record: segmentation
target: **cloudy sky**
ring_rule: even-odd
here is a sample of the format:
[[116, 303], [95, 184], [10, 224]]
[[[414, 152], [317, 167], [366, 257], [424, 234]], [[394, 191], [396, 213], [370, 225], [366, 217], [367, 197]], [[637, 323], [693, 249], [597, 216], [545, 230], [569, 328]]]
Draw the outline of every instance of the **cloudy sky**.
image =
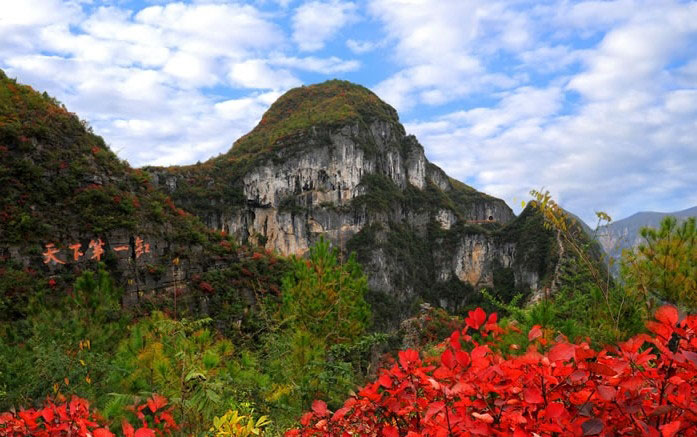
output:
[[505, 200], [518, 211], [530, 188], [546, 188], [565, 206], [591, 223], [595, 210], [604, 210], [618, 219], [640, 210], [674, 211], [697, 205], [697, 3], [686, 1], [642, 0], [592, 1], [454, 0], [261, 0], [251, 1], [0, 0], [0, 67], [9, 75], [55, 96], [92, 125], [120, 156], [135, 166], [193, 163], [227, 151], [234, 140], [254, 126], [268, 106], [286, 89], [337, 77], [364, 84], [398, 109], [403, 124], [423, 143], [428, 158], [462, 181]]

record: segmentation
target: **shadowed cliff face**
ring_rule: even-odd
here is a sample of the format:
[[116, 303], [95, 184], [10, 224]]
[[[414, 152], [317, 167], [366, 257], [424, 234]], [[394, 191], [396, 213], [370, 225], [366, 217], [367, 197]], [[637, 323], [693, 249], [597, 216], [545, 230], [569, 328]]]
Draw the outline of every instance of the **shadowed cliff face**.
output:
[[[243, 241], [250, 240], [282, 253], [302, 255], [322, 235], [346, 251], [355, 251], [367, 270], [371, 286], [405, 302], [421, 297], [454, 309], [467, 302], [473, 289], [494, 286], [496, 273], [515, 277], [514, 287], [522, 291], [539, 288], [550, 269], [529, 263], [520, 253], [520, 233], [507, 230], [507, 226], [517, 219], [505, 203], [452, 179], [425, 158], [423, 148], [413, 136], [407, 135], [394, 110], [364, 88], [340, 80], [292, 90], [271, 107], [260, 123], [250, 134], [238, 141], [228, 153], [196, 166], [169, 168], [148, 168], [155, 183], [169, 192], [176, 202], [199, 216], [212, 228], [228, 232]], [[438, 287], [448, 288], [445, 294], [435, 291]], [[313, 108], [324, 108], [323, 112], [310, 112]], [[550, 250], [549, 245], [542, 245], [539, 250]]]

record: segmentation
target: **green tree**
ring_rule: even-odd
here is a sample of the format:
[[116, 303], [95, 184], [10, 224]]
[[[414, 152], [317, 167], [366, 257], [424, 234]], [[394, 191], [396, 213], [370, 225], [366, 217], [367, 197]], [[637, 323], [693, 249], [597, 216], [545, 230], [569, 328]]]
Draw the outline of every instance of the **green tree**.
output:
[[621, 273], [628, 287], [643, 295], [649, 301], [667, 301], [684, 307], [689, 310], [697, 310], [697, 227], [695, 218], [691, 218], [679, 224], [675, 217], [668, 216], [663, 219], [658, 229], [644, 228], [639, 232], [644, 242], [632, 250], [625, 250], [622, 257]]
[[47, 292], [41, 294], [29, 304], [28, 315], [25, 325], [29, 326], [25, 339], [11, 340], [14, 336], [0, 337], [0, 376], [0, 386], [6, 391], [5, 398], [0, 397], [0, 406], [13, 406], [27, 405], [48, 395], [62, 395], [76, 394], [94, 399], [108, 390], [105, 377], [110, 368], [110, 360], [114, 349], [124, 334], [128, 320], [120, 305], [122, 290], [116, 287], [108, 273], [101, 264], [96, 272], [86, 271], [77, 278], [71, 292], [59, 297]]
[[[353, 256], [343, 263], [338, 250], [334, 248], [323, 238], [311, 249], [307, 259], [293, 258], [291, 271], [282, 280], [282, 300], [277, 316], [279, 329], [265, 336], [267, 360], [266, 370], [274, 381], [266, 398], [297, 414], [309, 407], [312, 399], [321, 398], [336, 406], [355, 388], [361, 370], [359, 346], [376, 338], [365, 335], [369, 325], [370, 311], [364, 297], [368, 290], [367, 279]], [[343, 346], [340, 352], [335, 346]]]
[[340, 262], [339, 249], [333, 248], [322, 237], [310, 251], [308, 260], [294, 258], [291, 272], [283, 280], [283, 299], [281, 314], [293, 328], [309, 331], [312, 335], [322, 338], [326, 344], [346, 342], [363, 335], [368, 325], [370, 314], [369, 306], [365, 300], [365, 296], [368, 290], [367, 280], [353, 253], [345, 263]]
[[122, 396], [116, 397], [106, 410], [107, 414], [121, 411], [121, 399], [128, 400], [132, 395], [157, 393], [166, 396], [175, 408], [175, 416], [186, 432], [195, 433], [204, 431], [215, 415], [223, 413], [230, 406], [226, 401], [234, 395], [234, 385], [229, 377], [226, 361], [231, 358], [234, 351], [230, 340], [217, 338], [207, 327], [213, 321], [209, 319], [190, 321], [185, 319], [175, 320], [160, 312], [153, 312], [151, 316], [141, 320], [130, 328], [130, 335], [120, 344], [113, 360], [113, 370], [109, 378], [113, 386]]

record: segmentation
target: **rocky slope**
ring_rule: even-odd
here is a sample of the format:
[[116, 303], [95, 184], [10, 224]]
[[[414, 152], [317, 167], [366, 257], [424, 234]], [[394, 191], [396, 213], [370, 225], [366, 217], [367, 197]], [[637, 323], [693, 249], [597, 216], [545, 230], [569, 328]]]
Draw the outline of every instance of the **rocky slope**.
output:
[[541, 219], [529, 210], [517, 218], [505, 203], [452, 179], [425, 158], [423, 148], [413, 136], [407, 135], [394, 110], [367, 89], [344, 81], [331, 81], [291, 90], [274, 103], [253, 130], [235, 143], [229, 152], [199, 165], [165, 168], [146, 168], [155, 184], [167, 191], [177, 203], [198, 216], [212, 228], [230, 233], [243, 241], [251, 241], [285, 254], [303, 254], [322, 235], [346, 251], [354, 251], [367, 270], [372, 288], [384, 292], [394, 304], [414, 302], [418, 296], [454, 310], [473, 298], [473, 289], [483, 287], [527, 291], [539, 289], [549, 282], [556, 263], [554, 237], [542, 228]]
[[[253, 253], [238, 246], [235, 240], [207, 228], [197, 217], [182, 210], [164, 193], [153, 186], [147, 173], [132, 168], [122, 161], [76, 116], [54, 99], [6, 77], [0, 69], [0, 322], [21, 319], [32, 299], [46, 299], [69, 290], [74, 278], [84, 270], [94, 268], [101, 261], [125, 290], [124, 303], [129, 306], [163, 306], [178, 298], [180, 312], [187, 301], [205, 312], [209, 301], [228, 295], [240, 296], [246, 294], [243, 271], [259, 273], [255, 280], [267, 273], [266, 253], [252, 260]], [[218, 275], [226, 271], [227, 285], [219, 286], [215, 297], [210, 296], [214, 290], [209, 277]], [[232, 281], [236, 281], [236, 291], [226, 289]]]

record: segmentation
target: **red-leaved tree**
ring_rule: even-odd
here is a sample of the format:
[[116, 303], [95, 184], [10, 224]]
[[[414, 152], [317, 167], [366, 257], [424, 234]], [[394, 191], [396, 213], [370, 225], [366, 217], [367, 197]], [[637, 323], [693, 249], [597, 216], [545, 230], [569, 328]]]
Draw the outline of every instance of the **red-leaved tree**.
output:
[[487, 315], [480, 309], [470, 312], [463, 330], [454, 332], [441, 347], [443, 351], [438, 358], [424, 359], [414, 350], [401, 351], [392, 368], [382, 370], [378, 379], [347, 400], [343, 407], [332, 413], [323, 401], [315, 401], [310, 412], [302, 417], [300, 427], [287, 432], [285, 437], [306, 436], [377, 436], [381, 437], [512, 436], [516, 437], [553, 436], [697, 436], [697, 316], [689, 316], [680, 321], [676, 308], [667, 306], [659, 309], [647, 326], [653, 335], [639, 335], [626, 342], [598, 351], [591, 349], [587, 343], [571, 344], [562, 337], [548, 342], [542, 329], [535, 327], [529, 333], [530, 347], [523, 355], [507, 357], [497, 351], [497, 338], [502, 331], [497, 322], [496, 314]]

